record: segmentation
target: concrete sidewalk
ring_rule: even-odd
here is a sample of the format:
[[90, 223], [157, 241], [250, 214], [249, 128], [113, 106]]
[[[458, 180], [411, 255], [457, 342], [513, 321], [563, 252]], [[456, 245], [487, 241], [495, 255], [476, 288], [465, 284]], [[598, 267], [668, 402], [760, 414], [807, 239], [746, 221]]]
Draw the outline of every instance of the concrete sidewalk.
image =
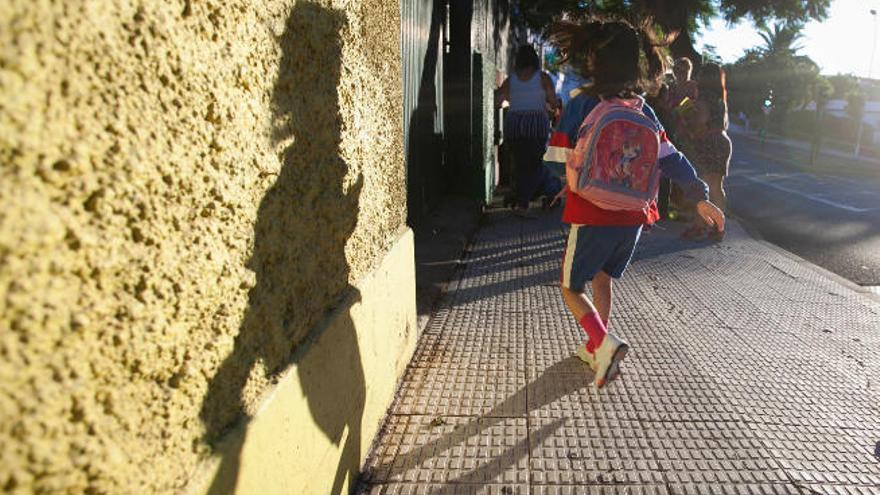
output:
[[880, 306], [801, 261], [752, 238], [732, 221], [725, 242], [715, 245], [687, 243], [678, 239], [679, 224], [664, 223], [643, 237], [636, 259], [616, 289], [611, 328], [632, 344], [621, 377], [600, 391], [592, 385], [593, 373], [572, 355], [585, 336], [564, 306], [557, 287], [564, 237], [558, 210], [531, 221], [520, 220], [501, 210], [487, 212], [465, 259], [467, 264], [428, 325], [365, 469], [360, 490], [365, 493], [626, 494], [783, 494], [880, 494]]

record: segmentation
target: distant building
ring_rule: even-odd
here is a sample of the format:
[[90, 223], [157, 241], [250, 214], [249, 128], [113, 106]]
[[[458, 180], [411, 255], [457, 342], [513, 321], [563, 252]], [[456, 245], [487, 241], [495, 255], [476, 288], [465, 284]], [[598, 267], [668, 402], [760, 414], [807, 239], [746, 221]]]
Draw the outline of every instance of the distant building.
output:
[[[867, 139], [868, 143], [874, 143], [878, 141], [878, 131], [880, 131], [880, 101], [870, 101], [866, 103], [864, 113], [862, 120], [863, 124], [873, 130], [864, 134]], [[824, 107], [824, 112], [828, 115], [841, 118], [849, 118], [847, 111], [847, 101], [842, 99], [834, 99], [827, 102]], [[816, 111], [816, 102], [810, 102], [801, 109], [811, 111]]]

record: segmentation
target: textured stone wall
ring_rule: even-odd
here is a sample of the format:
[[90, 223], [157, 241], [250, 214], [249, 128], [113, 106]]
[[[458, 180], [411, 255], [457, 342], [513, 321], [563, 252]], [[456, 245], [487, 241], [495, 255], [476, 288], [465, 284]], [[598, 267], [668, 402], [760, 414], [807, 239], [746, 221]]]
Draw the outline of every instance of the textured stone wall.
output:
[[165, 493], [183, 487], [214, 441], [241, 415], [252, 411], [309, 330], [387, 250], [405, 220], [405, 189], [402, 151], [398, 3], [379, 0], [306, 2], [286, 0], [7, 0], [0, 11], [0, 392], [0, 488], [9, 493]]

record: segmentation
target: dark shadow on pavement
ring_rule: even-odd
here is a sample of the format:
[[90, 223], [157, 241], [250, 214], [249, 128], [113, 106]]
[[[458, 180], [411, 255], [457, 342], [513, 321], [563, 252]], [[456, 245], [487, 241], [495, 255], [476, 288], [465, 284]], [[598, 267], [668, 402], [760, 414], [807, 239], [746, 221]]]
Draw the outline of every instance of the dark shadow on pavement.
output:
[[[405, 468], [415, 466], [448, 450], [447, 446], [466, 444], [467, 439], [489, 429], [506, 419], [514, 417], [522, 417], [580, 389], [590, 386], [594, 376], [588, 366], [572, 356], [550, 366], [539, 377], [528, 384], [481, 416], [472, 418], [469, 422], [456, 428], [456, 430], [410, 451], [394, 456], [393, 465], [383, 464], [368, 467], [362, 478], [366, 484], [380, 484], [386, 481], [376, 479], [376, 473], [391, 472], [398, 466]], [[498, 477], [508, 467], [523, 456], [513, 457], [506, 454], [511, 451], [528, 452], [530, 448], [552, 435], [565, 421], [560, 418], [532, 433], [531, 442], [527, 437], [527, 449], [521, 450], [522, 442], [505, 450], [504, 454], [498, 455], [495, 459], [507, 459], [507, 463], [493, 461], [480, 466], [459, 478], [447, 481], [446, 485], [482, 482]], [[583, 371], [583, 381], [567, 380], [558, 380], [561, 375], [571, 376], [573, 370]], [[527, 410], [523, 416], [513, 416], [506, 411], [515, 410], [517, 404], [527, 404]], [[529, 395], [529, 390], [542, 390], [550, 393], [545, 393]], [[468, 436], [455, 433], [469, 430], [474, 433]], [[535, 397], [540, 397], [540, 403], [535, 403]], [[569, 385], [561, 388], [558, 383]], [[532, 397], [532, 405], [527, 399]]]

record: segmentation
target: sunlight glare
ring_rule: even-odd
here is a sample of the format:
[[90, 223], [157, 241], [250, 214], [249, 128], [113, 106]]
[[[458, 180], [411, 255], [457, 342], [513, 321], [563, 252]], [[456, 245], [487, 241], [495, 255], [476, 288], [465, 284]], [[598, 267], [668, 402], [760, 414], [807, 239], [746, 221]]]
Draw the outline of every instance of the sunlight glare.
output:
[[[800, 44], [802, 48], [799, 54], [808, 56], [820, 66], [823, 74], [851, 73], [865, 78], [870, 74], [874, 77], [880, 76], [880, 54], [875, 54], [873, 62], [873, 70], [868, 70], [871, 64], [872, 48], [875, 27], [880, 30], [880, 0], [833, 0], [829, 13], [829, 17], [823, 22], [812, 21], [805, 26]], [[697, 38], [696, 48], [701, 49], [706, 45], [712, 45], [725, 63], [735, 62], [747, 49], [764, 44], [752, 21], [747, 21], [728, 27], [723, 20], [715, 19]], [[875, 17], [870, 12], [871, 8], [877, 12]]]

